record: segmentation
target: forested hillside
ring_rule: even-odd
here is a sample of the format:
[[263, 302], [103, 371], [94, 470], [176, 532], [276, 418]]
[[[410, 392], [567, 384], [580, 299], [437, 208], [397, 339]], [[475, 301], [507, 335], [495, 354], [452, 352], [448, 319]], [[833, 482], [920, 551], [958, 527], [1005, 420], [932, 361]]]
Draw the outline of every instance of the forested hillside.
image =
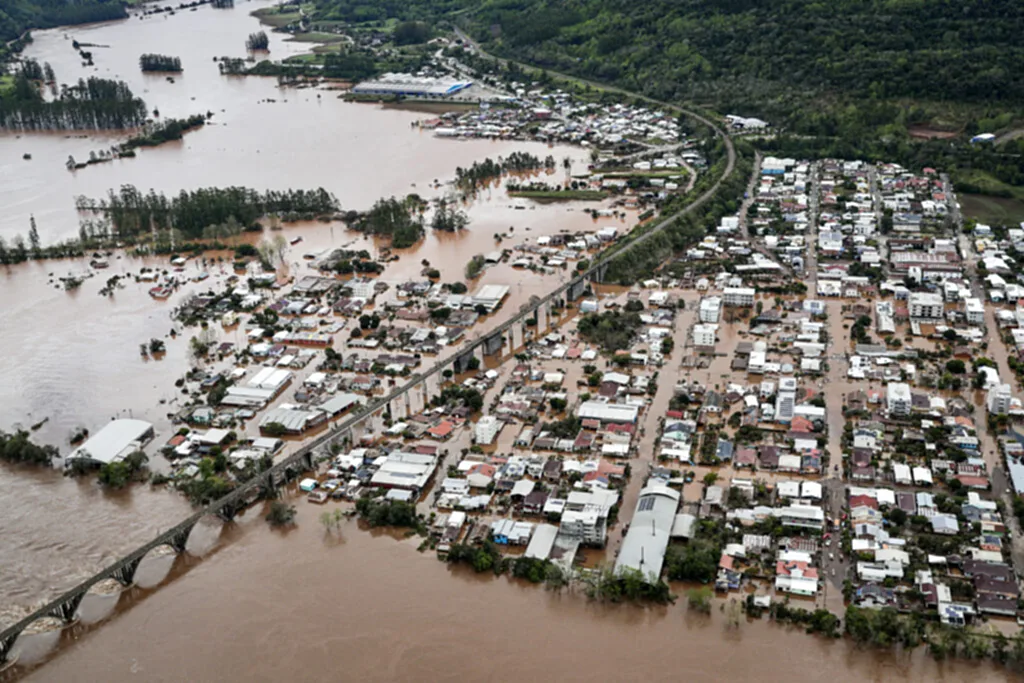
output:
[[972, 105], [1024, 102], [1024, 4], [1017, 0], [661, 0], [638, 3], [627, 0], [317, 0], [321, 16], [353, 22], [391, 18], [445, 20], [467, 27], [488, 49], [538, 65], [628, 87], [663, 99], [684, 99], [787, 120], [798, 127], [827, 129], [835, 124], [820, 111], [794, 113], [800, 105], [828, 97], [833, 101], [908, 99]]
[[123, 3], [119, 0], [1, 0], [0, 5], [0, 40], [5, 41], [15, 39], [26, 30], [36, 28], [48, 28], [60, 25], [85, 23], [123, 18], [127, 16]]

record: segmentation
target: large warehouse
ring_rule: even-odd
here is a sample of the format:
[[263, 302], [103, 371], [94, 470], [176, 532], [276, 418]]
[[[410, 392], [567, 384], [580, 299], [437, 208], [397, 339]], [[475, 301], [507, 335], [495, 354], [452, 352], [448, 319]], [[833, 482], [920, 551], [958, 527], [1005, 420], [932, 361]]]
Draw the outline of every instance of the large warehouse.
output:
[[146, 421], [131, 419], [120, 419], [112, 421], [67, 456], [66, 461], [77, 460], [103, 464], [119, 461], [131, 453], [142, 448], [154, 436], [153, 425]]
[[352, 92], [356, 94], [387, 95], [410, 97], [439, 98], [447, 98], [473, 85], [472, 81], [459, 81], [426, 77], [420, 77], [408, 74], [400, 74], [388, 73], [377, 79], [361, 82], [352, 88]]
[[638, 570], [650, 583], [656, 583], [659, 578], [679, 504], [680, 492], [661, 484], [650, 483], [640, 493], [636, 511], [619, 553], [615, 566], [616, 574], [625, 569]]

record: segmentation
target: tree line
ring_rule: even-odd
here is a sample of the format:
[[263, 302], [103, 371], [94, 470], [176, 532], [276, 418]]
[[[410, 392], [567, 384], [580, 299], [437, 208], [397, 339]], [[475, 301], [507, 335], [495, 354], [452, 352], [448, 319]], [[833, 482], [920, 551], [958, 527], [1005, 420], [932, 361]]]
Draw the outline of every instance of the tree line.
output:
[[124, 185], [118, 190], [111, 190], [104, 199], [76, 198], [76, 205], [79, 211], [103, 214], [109, 221], [118, 238], [129, 238], [152, 231], [178, 230], [185, 238], [200, 238], [208, 226], [228, 223], [231, 218], [248, 229], [256, 228], [258, 219], [267, 215], [277, 215], [286, 221], [312, 219], [335, 213], [340, 208], [337, 199], [323, 188], [312, 190], [259, 191], [245, 187], [205, 188], [189, 191], [183, 190], [176, 196], [170, 197], [152, 190], [145, 194], [132, 185]]
[[556, 164], [554, 157], [549, 155], [543, 160], [529, 153], [516, 151], [511, 153], [507, 158], [498, 157], [496, 161], [488, 157], [467, 168], [457, 167], [455, 173], [457, 187], [466, 192], [472, 192], [494, 179], [499, 178], [504, 174], [510, 172], [530, 172], [542, 169], [554, 169]]
[[180, 58], [173, 56], [150, 53], [147, 53], [140, 56], [139, 62], [140, 68], [143, 72], [182, 72], [182, 67]]
[[184, 119], [170, 119], [152, 127], [143, 133], [132, 137], [118, 147], [120, 151], [125, 152], [140, 147], [154, 147], [170, 141], [180, 140], [186, 132], [204, 126], [207, 120], [207, 115], [197, 114]]
[[147, 114], [146, 104], [134, 95], [125, 82], [95, 77], [81, 79], [73, 86], [62, 85], [59, 94], [52, 100], [45, 100], [36, 85], [23, 74], [15, 75], [13, 86], [0, 95], [0, 129], [22, 131], [112, 129], [136, 128], [145, 122]]

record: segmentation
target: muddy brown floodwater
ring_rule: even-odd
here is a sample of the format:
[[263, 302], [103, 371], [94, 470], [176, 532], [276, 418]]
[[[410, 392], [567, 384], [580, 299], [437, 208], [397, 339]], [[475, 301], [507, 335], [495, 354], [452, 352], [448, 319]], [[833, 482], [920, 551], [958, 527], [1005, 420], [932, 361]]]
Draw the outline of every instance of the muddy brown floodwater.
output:
[[[696, 618], [682, 607], [645, 608], [593, 604], [582, 597], [454, 571], [415, 550], [419, 542], [365, 533], [349, 522], [337, 536], [326, 536], [315, 518], [321, 510], [298, 500], [298, 527], [286, 532], [270, 531], [257, 508], [226, 528], [204, 523], [193, 535], [188, 556], [153, 553], [139, 568], [136, 587], [124, 594], [90, 595], [82, 605], [79, 626], [22, 637], [19, 665], [0, 676], [41, 681], [99, 680], [208, 681], [293, 679], [428, 680], [504, 680], [513, 676], [567, 680], [679, 679], [716, 680], [755, 676], [762, 680], [999, 680], [989, 666], [933, 663], [922, 654], [865, 653], [844, 642], [828, 642], [756, 621], [728, 631], [718, 617]], [[0, 143], [0, 237], [25, 234], [34, 215], [44, 242], [74, 237], [78, 229], [74, 195], [100, 196], [124, 183], [168, 193], [205, 186], [246, 185], [257, 188], [326, 187], [348, 208], [365, 209], [378, 197], [413, 192], [435, 197], [447, 189], [431, 187], [476, 160], [520, 150], [584, 162], [583, 151], [524, 143], [440, 140], [409, 125], [425, 114], [342, 102], [330, 90], [280, 90], [273, 79], [221, 78], [212, 57], [241, 56], [244, 38], [259, 27], [247, 12], [272, 3], [259, 0], [221, 11], [211, 9], [37, 33], [26, 55], [52, 65], [62, 83], [92, 74], [123, 79], [165, 117], [213, 111], [213, 123], [175, 143], [72, 173], [63, 168], [68, 155], [81, 160], [123, 138], [109, 135], [1, 135]], [[67, 434], [80, 424], [94, 431], [113, 416], [132, 415], [164, 427], [177, 399], [172, 382], [188, 368], [185, 339], [169, 340], [164, 358], [145, 361], [137, 346], [152, 337], [168, 338], [171, 309], [191, 292], [219, 285], [228, 274], [217, 265], [208, 268], [212, 279], [187, 285], [164, 303], [148, 298], [147, 285], [130, 281], [110, 298], [96, 295], [106, 278], [162, 263], [120, 257], [72, 294], [58, 290], [53, 276], [86, 272], [84, 261], [48, 262], [0, 269], [0, 429], [47, 420], [34, 437], [67, 448]], [[57, 473], [0, 465], [0, 540], [0, 621], [11, 622], [24, 609], [52, 596], [184, 516], [188, 505], [177, 496], [140, 487], [113, 494], [101, 492], [93, 481], [66, 480]], [[470, 256], [560, 231], [626, 224], [616, 219], [590, 220], [580, 205], [539, 206], [509, 199], [499, 186], [482, 192], [468, 206], [472, 227], [462, 235], [430, 235], [383, 275], [392, 282], [417, 275], [423, 259], [456, 280]], [[305, 238], [287, 257], [295, 275], [305, 271], [301, 251], [354, 243], [374, 249], [378, 246], [333, 224], [288, 227], [288, 236]], [[479, 282], [513, 285], [502, 319], [534, 295], [550, 291], [561, 276], [542, 278], [499, 266], [487, 269]], [[143, 51], [179, 55], [186, 71], [173, 82], [139, 73], [136, 60]], [[271, 32], [271, 54], [276, 58], [308, 49]], [[95, 68], [82, 67], [70, 39], [94, 44]], [[498, 244], [494, 233], [514, 235]]]
[[[0, 134], [0, 236], [9, 242], [35, 218], [44, 243], [78, 235], [75, 195], [99, 197], [125, 183], [173, 194], [185, 188], [236, 185], [275, 189], [324, 186], [347, 208], [367, 209], [378, 197], [416, 192], [429, 198], [451, 190], [433, 185], [453, 178], [456, 167], [523, 149], [539, 156], [571, 157], [577, 170], [584, 169], [585, 150], [534, 143], [442, 140], [410, 124], [431, 114], [343, 102], [326, 89], [280, 89], [275, 79], [222, 77], [213, 56], [242, 56], [245, 37], [260, 27], [248, 12], [272, 3], [258, 0], [227, 11], [203, 7], [193, 12], [38, 32], [25, 55], [52, 65], [61, 83], [92, 75], [123, 79], [165, 118], [213, 111], [213, 123], [175, 143], [140, 151], [138, 158], [96, 165], [71, 173], [63, 167], [68, 155], [81, 159], [126, 137], [107, 134]], [[43, 423], [32, 438], [69, 450], [68, 437], [79, 426], [95, 432], [110, 418], [131, 416], [153, 422], [164, 439], [181, 397], [173, 383], [188, 369], [187, 344], [191, 331], [171, 340], [171, 310], [190, 294], [220, 287], [231, 273], [218, 264], [207, 268], [211, 279], [186, 285], [164, 302], [147, 295], [150, 285], [128, 279], [110, 298], [97, 295], [108, 277], [137, 275], [143, 265], [168, 269], [167, 259], [142, 260], [118, 255], [74, 292], [63, 292], [57, 277], [89, 273], [87, 260], [47, 261], [0, 269], [0, 430]], [[95, 482], [66, 479], [59, 474], [0, 465], [0, 495], [10, 513], [0, 516], [0, 623], [9, 623], [27, 608], [54, 595], [187, 515], [188, 505], [176, 495], [141, 487], [117, 494], [102, 493]], [[431, 234], [387, 269], [383, 278], [393, 283], [418, 275], [426, 258], [449, 280], [459, 279], [470, 256], [560, 231], [627, 225], [615, 218], [592, 219], [581, 210], [593, 204], [538, 205], [508, 198], [501, 186], [483, 190], [465, 206], [472, 223], [461, 235]], [[335, 223], [288, 226], [285, 235], [304, 239], [286, 255], [293, 274], [309, 273], [304, 251], [354, 244], [376, 251], [377, 245]], [[543, 294], [557, 278], [525, 277], [504, 264], [487, 269], [478, 282], [513, 285], [502, 320], [533, 294]], [[145, 51], [180, 55], [186, 71], [173, 82], [138, 71], [138, 56]], [[273, 58], [308, 50], [309, 44], [286, 43], [281, 34], [270, 33]], [[167, 350], [158, 360], [140, 357], [138, 345], [154, 337], [166, 340]], [[94, 44], [95, 68], [82, 67], [71, 39]], [[244, 330], [216, 328], [220, 340], [244, 343]], [[196, 276], [203, 268], [193, 260], [182, 275]], [[499, 245], [496, 232], [515, 235]]]
[[652, 680], [869, 681], [1005, 681], [989, 664], [935, 663], [922, 651], [896, 653], [862, 650], [845, 641], [827, 641], [759, 620], [730, 630], [717, 609], [709, 619], [686, 611], [682, 599], [676, 606], [648, 608], [597, 604], [578, 593], [552, 593], [541, 588], [445, 567], [430, 554], [417, 554], [418, 538], [402, 540], [363, 531], [350, 521], [335, 535], [327, 535], [315, 519], [322, 508], [298, 501], [298, 526], [284, 533], [268, 529], [256, 509], [224, 533], [222, 545], [201, 562], [179, 557], [165, 584], [144, 598], [126, 596], [101, 627], [64, 635], [62, 648], [42, 635], [24, 645], [22, 664], [55, 653], [27, 681], [116, 681], [355, 680], [381, 681], [504, 680]]

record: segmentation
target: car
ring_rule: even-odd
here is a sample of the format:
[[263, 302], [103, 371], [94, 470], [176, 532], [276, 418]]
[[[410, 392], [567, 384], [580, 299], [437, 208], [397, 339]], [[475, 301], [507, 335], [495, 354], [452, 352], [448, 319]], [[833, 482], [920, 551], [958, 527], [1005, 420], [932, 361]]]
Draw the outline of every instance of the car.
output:
[[830, 561], [834, 561], [835, 558], [834, 553], [829, 552], [829, 559]]

